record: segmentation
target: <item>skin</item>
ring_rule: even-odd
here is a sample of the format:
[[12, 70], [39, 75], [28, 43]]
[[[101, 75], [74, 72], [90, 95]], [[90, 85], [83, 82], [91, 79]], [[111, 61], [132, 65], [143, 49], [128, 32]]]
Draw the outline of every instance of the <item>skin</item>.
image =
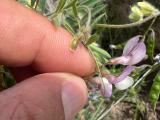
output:
[[72, 37], [67, 31], [62, 28], [58, 28], [51, 24], [47, 19], [27, 8], [19, 4], [14, 0], [1, 0], [0, 5], [0, 64], [7, 65], [11, 70], [14, 76], [19, 83], [14, 86], [13, 87], [3, 91], [0, 94], [0, 115], [2, 120], [68, 120], [72, 119], [77, 112], [84, 106], [87, 100], [87, 90], [84, 81], [81, 77], [89, 75], [94, 72], [95, 68], [94, 61], [85, 47], [81, 43], [75, 52], [70, 52], [69, 47]]

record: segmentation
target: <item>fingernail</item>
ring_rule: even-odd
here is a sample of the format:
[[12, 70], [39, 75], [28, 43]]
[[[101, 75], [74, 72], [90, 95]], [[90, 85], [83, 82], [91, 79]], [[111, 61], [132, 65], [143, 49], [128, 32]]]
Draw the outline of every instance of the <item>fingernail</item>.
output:
[[65, 119], [66, 120], [72, 120], [78, 111], [83, 107], [84, 103], [85, 99], [84, 101], [84, 96], [79, 90], [75, 90], [75, 86], [67, 82], [66, 84], [65, 82], [62, 88], [62, 94], [61, 92], [62, 97], [62, 101], [64, 109]]

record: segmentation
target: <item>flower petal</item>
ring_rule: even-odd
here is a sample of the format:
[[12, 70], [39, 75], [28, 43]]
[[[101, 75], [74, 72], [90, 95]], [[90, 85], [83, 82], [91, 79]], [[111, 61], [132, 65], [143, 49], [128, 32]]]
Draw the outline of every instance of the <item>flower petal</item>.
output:
[[145, 58], [146, 52], [146, 47], [144, 43], [145, 42], [140, 41], [142, 42], [139, 42], [132, 52], [131, 51], [130, 55], [132, 58], [128, 63], [128, 65], [131, 65], [136, 64], [143, 60]]
[[121, 57], [114, 58], [110, 60], [110, 63], [113, 64], [117, 64], [128, 65], [129, 61], [131, 60], [131, 56], [119, 56]]
[[123, 71], [120, 76], [118, 76], [115, 82], [116, 83], [117, 83], [125, 79], [135, 68], [135, 66], [127, 66]]
[[138, 43], [139, 41], [140, 35], [138, 35], [134, 37], [129, 40], [126, 44], [123, 50], [123, 56], [127, 56]]
[[125, 79], [115, 84], [115, 87], [120, 90], [124, 90], [128, 88], [133, 85], [134, 82], [132, 77], [127, 76]]
[[104, 97], [108, 98], [111, 97], [112, 93], [112, 84], [108, 82], [108, 80], [104, 77], [102, 78], [103, 82], [101, 86], [101, 93], [102, 93]]

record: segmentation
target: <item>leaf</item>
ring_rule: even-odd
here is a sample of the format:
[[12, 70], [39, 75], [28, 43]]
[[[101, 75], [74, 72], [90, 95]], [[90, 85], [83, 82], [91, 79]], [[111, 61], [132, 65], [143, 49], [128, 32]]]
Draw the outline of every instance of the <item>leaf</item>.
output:
[[24, 4], [24, 5], [28, 5], [29, 7], [29, 2], [26, 0], [18, 0], [18, 2]]
[[78, 13], [77, 9], [76, 2], [72, 5], [72, 8], [75, 18], [78, 18]]
[[96, 6], [92, 11], [92, 16], [100, 15], [100, 13], [104, 14], [106, 9], [106, 6], [103, 4]]
[[40, 0], [39, 3], [39, 7], [42, 13], [44, 13], [46, 0]]
[[63, 9], [65, 5], [67, 0], [59, 0], [59, 3], [55, 11], [55, 14], [57, 14]]
[[78, 0], [73, 0], [65, 6], [64, 9], [71, 8], [69, 7], [73, 6], [73, 3], [74, 5], [77, 1]]
[[64, 26], [73, 36], [75, 33], [72, 27], [69, 22], [65, 20], [63, 26], [64, 24]]
[[33, 7], [36, 1], [37, 0], [31, 0], [31, 7]]
[[107, 59], [110, 59], [111, 58], [110, 54], [106, 51], [96, 46], [94, 45], [96, 44], [92, 44], [88, 46], [92, 51], [97, 53], [101, 56]]
[[96, 33], [92, 35], [91, 36], [88, 40], [85, 45], [87, 46], [97, 41], [98, 41], [99, 37]]
[[97, 53], [95, 52], [93, 52], [94, 55], [99, 63], [101, 63], [101, 65], [104, 64], [106, 64], [109, 60], [103, 57]]
[[105, 15], [106, 14], [102, 14], [100, 15], [96, 18], [94, 20], [91, 25], [93, 28]]
[[85, 5], [89, 7], [92, 7], [99, 4], [99, 3], [103, 3], [102, 2], [101, 0], [80, 0], [83, 1], [79, 3], [82, 5]]

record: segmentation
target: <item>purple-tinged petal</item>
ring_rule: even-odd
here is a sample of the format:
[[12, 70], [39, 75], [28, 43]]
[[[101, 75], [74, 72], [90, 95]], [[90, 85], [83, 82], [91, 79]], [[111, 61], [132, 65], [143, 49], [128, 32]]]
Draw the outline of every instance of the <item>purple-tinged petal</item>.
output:
[[112, 64], [118, 64], [127, 65], [131, 65], [136, 64], [142, 60], [143, 60], [146, 54], [146, 47], [144, 43], [144, 42], [139, 40], [140, 36], [139, 34], [138, 36], [136, 36], [130, 39], [125, 46], [123, 52], [122, 56], [115, 58], [111, 59], [110, 62]]
[[138, 43], [139, 41], [140, 35], [138, 35], [134, 37], [129, 40], [126, 44], [123, 50], [123, 56], [127, 56]]
[[103, 76], [106, 77], [108, 81], [112, 84], [115, 84], [123, 80], [134, 70], [135, 70], [135, 66], [127, 66], [119, 76], [115, 76], [111, 74], [107, 74]]
[[137, 45], [129, 55], [133, 58], [128, 62], [128, 65], [133, 65], [138, 63], [144, 59], [146, 54], [146, 47], [144, 43], [144, 41], [143, 43], [142, 41], [137, 44]]
[[107, 79], [110, 83], [114, 84], [117, 78], [117, 77], [111, 74], [104, 75], [105, 79], [106, 77]]
[[112, 93], [112, 84], [108, 82], [108, 81], [104, 76], [102, 79], [103, 84], [102, 82], [101, 88], [101, 92], [104, 97], [107, 98], [111, 97]]
[[135, 70], [135, 66], [127, 66], [120, 75], [120, 76], [117, 77], [116, 81], [114, 81], [114, 84], [119, 82], [123, 80], [134, 70]]
[[117, 64], [128, 65], [129, 61], [130, 63], [131, 57], [132, 56], [122, 56], [120, 57], [114, 58], [110, 60], [110, 63], [113, 64]]

